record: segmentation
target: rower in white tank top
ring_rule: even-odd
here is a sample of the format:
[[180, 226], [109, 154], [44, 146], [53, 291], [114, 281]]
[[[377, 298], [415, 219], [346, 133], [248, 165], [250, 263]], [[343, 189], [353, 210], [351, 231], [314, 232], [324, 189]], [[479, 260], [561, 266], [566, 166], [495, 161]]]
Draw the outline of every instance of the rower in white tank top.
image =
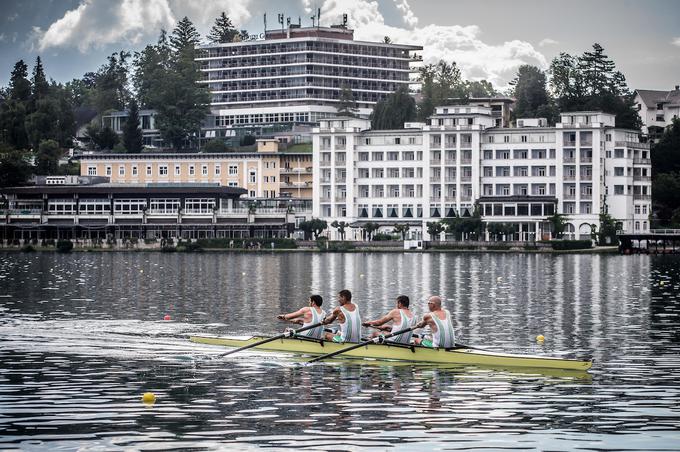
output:
[[[299, 324], [305, 327], [321, 323], [326, 315], [324, 311], [321, 308], [323, 301], [322, 297], [318, 295], [312, 295], [309, 299], [309, 305], [302, 308], [297, 311], [285, 314], [281, 314], [276, 317], [279, 319], [289, 321]], [[323, 325], [319, 325], [318, 327], [298, 333], [298, 335], [313, 338], [322, 339], [324, 334]]]
[[428, 300], [428, 308], [430, 312], [424, 315], [422, 320], [416, 326], [416, 328], [422, 328], [428, 325], [432, 332], [432, 339], [416, 339], [416, 344], [428, 347], [441, 348], [455, 347], [455, 335], [450, 312], [442, 307], [442, 299], [438, 296], [431, 296]]
[[[317, 307], [310, 307], [310, 311], [312, 315], [311, 321], [307, 322], [303, 322], [302, 328], [316, 324], [320, 323], [326, 316], [326, 312]], [[320, 326], [298, 333], [298, 335], [318, 339], [322, 339], [324, 331], [322, 324]]]
[[[400, 309], [399, 312], [401, 318], [399, 324], [393, 323], [390, 333], [393, 333], [407, 329], [415, 325], [415, 316], [411, 312], [404, 309]], [[412, 335], [412, 331], [408, 331], [408, 332], [397, 335], [387, 339], [387, 341], [403, 344], [410, 344], [411, 339]], [[408, 314], [412, 315], [409, 318]]]
[[[396, 299], [396, 308], [391, 310], [387, 315], [379, 319], [366, 322], [363, 325], [367, 327], [372, 327], [379, 330], [370, 336], [375, 337], [388, 333], [393, 333], [407, 329], [415, 325], [415, 318], [413, 314], [409, 309], [410, 299], [404, 295], [399, 295]], [[408, 332], [389, 338], [388, 341], [405, 344], [409, 344], [413, 333], [409, 330]], [[391, 326], [383, 326], [391, 321]]]
[[358, 305], [352, 302], [352, 296], [350, 291], [345, 289], [338, 292], [338, 298], [339, 306], [335, 308], [331, 312], [322, 322], [326, 325], [332, 323], [337, 320], [339, 324], [339, 330], [337, 334], [331, 333], [325, 333], [326, 340], [337, 342], [361, 342], [361, 318], [359, 312]]

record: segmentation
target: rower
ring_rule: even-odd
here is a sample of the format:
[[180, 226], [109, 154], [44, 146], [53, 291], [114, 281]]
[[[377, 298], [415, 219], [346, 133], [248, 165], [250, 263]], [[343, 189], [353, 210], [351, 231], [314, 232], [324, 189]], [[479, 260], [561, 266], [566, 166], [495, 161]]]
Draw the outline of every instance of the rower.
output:
[[[414, 325], [415, 321], [415, 316], [409, 309], [410, 299], [404, 295], [399, 295], [396, 299], [396, 308], [392, 310], [386, 315], [379, 319], [362, 323], [366, 327], [375, 327], [382, 331], [373, 332], [372, 337], [376, 337], [382, 334], [382, 332], [388, 332], [392, 333], [406, 329]], [[412, 333], [410, 330], [409, 332], [398, 335], [388, 339], [387, 341], [404, 344], [410, 344]], [[391, 326], [385, 326], [387, 322], [392, 322]]]
[[[290, 313], [277, 315], [277, 319], [289, 321], [300, 324], [304, 327], [320, 323], [326, 314], [321, 308], [323, 301], [322, 297], [319, 295], [313, 295], [309, 297], [308, 306], [303, 307], [297, 311]], [[322, 339], [324, 334], [323, 327], [319, 325], [319, 327], [310, 329], [300, 333], [297, 335], [318, 339]]]
[[361, 320], [357, 304], [352, 302], [352, 295], [349, 290], [343, 289], [338, 294], [338, 301], [339, 305], [323, 320], [323, 324], [327, 325], [337, 320], [341, 329], [336, 333], [325, 333], [326, 340], [342, 343], [345, 342], [361, 342]]
[[430, 312], [424, 315], [422, 320], [414, 327], [417, 329], [429, 326], [432, 333], [432, 339], [415, 339], [416, 344], [432, 348], [447, 348], [455, 346], [455, 339], [454, 328], [451, 319], [451, 315], [449, 311], [442, 308], [442, 299], [438, 296], [431, 296], [428, 300], [428, 308]]

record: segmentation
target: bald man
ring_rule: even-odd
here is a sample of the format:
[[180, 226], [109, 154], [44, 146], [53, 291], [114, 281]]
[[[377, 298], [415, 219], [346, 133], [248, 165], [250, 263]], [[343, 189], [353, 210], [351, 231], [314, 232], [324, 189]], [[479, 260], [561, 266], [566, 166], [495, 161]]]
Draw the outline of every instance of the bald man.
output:
[[450, 312], [442, 307], [442, 299], [438, 296], [431, 296], [428, 300], [428, 308], [430, 312], [424, 315], [422, 320], [417, 324], [415, 328], [422, 328], [429, 325], [432, 335], [432, 339], [416, 339], [416, 344], [432, 348], [447, 348], [455, 346], [455, 335]]

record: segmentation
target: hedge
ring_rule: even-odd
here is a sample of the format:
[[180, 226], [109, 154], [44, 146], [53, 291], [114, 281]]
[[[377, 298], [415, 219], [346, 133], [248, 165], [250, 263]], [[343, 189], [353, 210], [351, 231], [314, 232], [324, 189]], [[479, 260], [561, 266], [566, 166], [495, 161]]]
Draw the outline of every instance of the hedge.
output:
[[592, 240], [551, 240], [550, 243], [553, 250], [571, 250], [588, 249], [592, 248]]
[[260, 249], [271, 249], [271, 244], [274, 243], [274, 249], [293, 249], [297, 248], [297, 244], [294, 239], [282, 238], [237, 238], [233, 239], [225, 238], [215, 238], [211, 239], [200, 239], [195, 242], [202, 248], [210, 249], [211, 248], [230, 248], [231, 243], [233, 248], [250, 248], [253, 243], [253, 248], [257, 248], [257, 244], [260, 243]]
[[60, 252], [65, 253], [70, 252], [73, 248], [73, 243], [69, 240], [58, 240], [56, 244], [57, 251]]

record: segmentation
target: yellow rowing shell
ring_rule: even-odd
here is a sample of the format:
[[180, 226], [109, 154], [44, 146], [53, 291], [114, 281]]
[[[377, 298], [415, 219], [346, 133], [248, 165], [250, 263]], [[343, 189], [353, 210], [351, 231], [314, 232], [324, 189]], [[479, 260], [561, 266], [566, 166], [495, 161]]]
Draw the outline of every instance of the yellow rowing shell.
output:
[[[592, 367], [592, 361], [540, 356], [510, 354], [470, 348], [459, 348], [450, 350], [429, 348], [417, 346], [412, 347], [370, 343], [362, 347], [344, 353], [340, 356], [363, 359], [389, 360], [413, 362], [445, 364], [490, 366], [497, 367], [511, 367], [557, 369], [586, 371]], [[280, 352], [290, 352], [299, 354], [320, 355], [340, 350], [352, 344], [342, 344], [305, 339], [293, 338], [282, 338], [254, 347], [258, 350]], [[266, 337], [225, 337], [191, 336], [190, 340], [197, 343], [230, 347], [242, 347], [264, 339]]]

